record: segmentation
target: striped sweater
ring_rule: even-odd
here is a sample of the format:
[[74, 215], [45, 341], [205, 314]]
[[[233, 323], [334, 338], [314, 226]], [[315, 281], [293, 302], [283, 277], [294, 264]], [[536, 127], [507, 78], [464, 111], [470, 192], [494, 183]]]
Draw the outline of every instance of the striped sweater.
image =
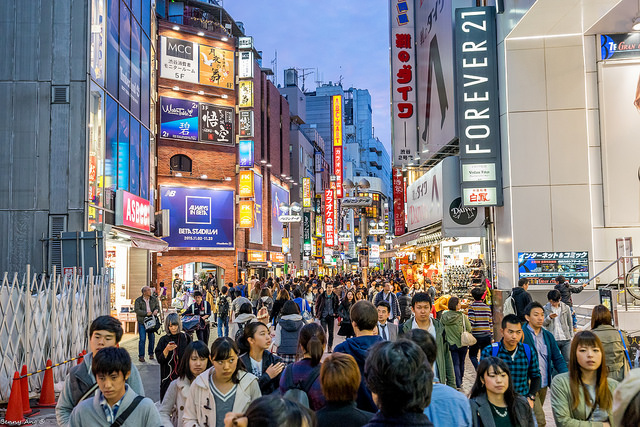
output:
[[488, 305], [481, 301], [475, 301], [468, 307], [468, 317], [472, 327], [471, 333], [476, 336], [493, 336], [493, 326], [491, 309]]

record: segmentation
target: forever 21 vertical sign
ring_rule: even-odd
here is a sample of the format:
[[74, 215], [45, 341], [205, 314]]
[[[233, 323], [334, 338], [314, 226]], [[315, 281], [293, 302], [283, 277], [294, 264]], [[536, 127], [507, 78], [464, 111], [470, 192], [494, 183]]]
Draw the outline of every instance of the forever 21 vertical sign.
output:
[[503, 205], [499, 115], [499, 95], [498, 86], [495, 11], [494, 7], [456, 8], [455, 19], [456, 85], [462, 195], [463, 206], [499, 206]]

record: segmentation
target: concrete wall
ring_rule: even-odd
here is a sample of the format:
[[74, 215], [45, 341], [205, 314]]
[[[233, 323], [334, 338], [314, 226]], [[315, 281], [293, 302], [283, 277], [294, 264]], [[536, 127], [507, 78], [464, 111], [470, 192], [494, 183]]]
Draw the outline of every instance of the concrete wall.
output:
[[[44, 270], [41, 237], [48, 234], [49, 214], [68, 215], [68, 231], [78, 231], [84, 228], [84, 199], [85, 187], [87, 68], [88, 32], [88, 2], [80, 0], [31, 0], [25, 1], [5, 2], [0, 20], [0, 54], [4, 60], [0, 62], [0, 125], [0, 247], [0, 271], [22, 271], [27, 263], [31, 263], [35, 272]], [[70, 104], [51, 104], [51, 85], [69, 86]]]

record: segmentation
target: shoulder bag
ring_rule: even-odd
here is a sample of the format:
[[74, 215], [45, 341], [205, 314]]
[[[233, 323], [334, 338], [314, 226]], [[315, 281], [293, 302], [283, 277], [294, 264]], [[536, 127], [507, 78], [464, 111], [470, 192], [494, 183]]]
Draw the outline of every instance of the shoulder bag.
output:
[[477, 340], [470, 332], [466, 331], [466, 326], [465, 322], [464, 313], [462, 319], [463, 330], [461, 334], [461, 343], [462, 347], [475, 345], [477, 342]]

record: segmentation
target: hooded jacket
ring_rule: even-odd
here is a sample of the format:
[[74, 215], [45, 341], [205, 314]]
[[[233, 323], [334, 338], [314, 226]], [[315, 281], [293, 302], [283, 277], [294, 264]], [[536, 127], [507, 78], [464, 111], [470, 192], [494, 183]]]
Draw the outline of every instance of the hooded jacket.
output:
[[278, 349], [278, 354], [285, 354], [289, 355], [297, 353], [298, 337], [301, 330], [305, 323], [301, 315], [299, 314], [291, 314], [289, 315], [282, 316], [276, 327], [275, 335], [273, 343]]
[[179, 378], [171, 382], [160, 405], [159, 409], [160, 417], [163, 427], [176, 426], [182, 426], [184, 409], [185, 404], [188, 397], [191, 383], [187, 378]]
[[236, 334], [239, 329], [239, 325], [257, 321], [256, 315], [244, 313], [239, 315], [235, 318], [231, 324], [229, 337], [235, 339]]
[[525, 309], [528, 304], [532, 302], [532, 298], [530, 294], [522, 287], [518, 286], [518, 287], [513, 288], [511, 295], [515, 303], [516, 314], [522, 324], [526, 321], [524, 315]]
[[[209, 385], [209, 379], [215, 369], [213, 367], [200, 374], [192, 383], [189, 392], [189, 396], [185, 403], [183, 417], [183, 427], [196, 427], [215, 424], [216, 414], [215, 399]], [[238, 373], [239, 382], [235, 397], [233, 408], [233, 413], [244, 413], [252, 401], [262, 396], [261, 395], [256, 377], [251, 374], [241, 370]]]
[[451, 345], [454, 345], [459, 348], [462, 347], [461, 340], [461, 335], [463, 331], [463, 321], [467, 332], [471, 333], [471, 325], [466, 315], [460, 311], [455, 311], [447, 310], [441, 316], [440, 321], [444, 327], [445, 335], [447, 343]]
[[359, 409], [370, 412], [376, 412], [377, 408], [373, 400], [371, 393], [365, 383], [364, 372], [365, 362], [369, 349], [379, 342], [383, 341], [379, 335], [367, 335], [347, 339], [342, 343], [338, 345], [334, 348], [334, 352], [344, 353], [353, 356], [357, 363], [361, 374], [361, 381], [357, 396], [356, 402]]

